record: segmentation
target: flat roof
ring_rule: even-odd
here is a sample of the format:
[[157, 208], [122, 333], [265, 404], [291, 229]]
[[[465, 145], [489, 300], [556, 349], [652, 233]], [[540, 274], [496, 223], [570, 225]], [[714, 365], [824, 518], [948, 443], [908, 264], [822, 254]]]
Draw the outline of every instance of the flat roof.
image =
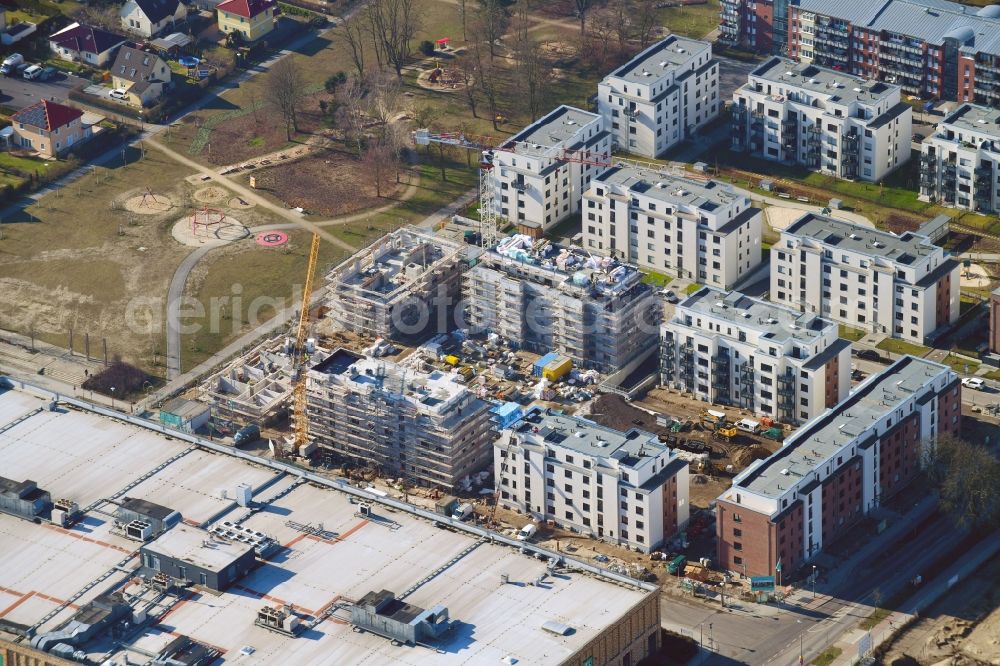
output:
[[[653, 588], [622, 583], [574, 568], [549, 577], [539, 586], [530, 584], [548, 571], [548, 563], [510, 546], [484, 540], [466, 532], [435, 527], [430, 520], [375, 502], [370, 519], [361, 518], [351, 495], [300, 480], [292, 473], [268, 482], [255, 484], [255, 499], [263, 509], [252, 514], [230, 501], [212, 520], [243, 520], [242, 526], [274, 536], [283, 547], [226, 592], [217, 594], [193, 590], [163, 618], [163, 604], [152, 609], [153, 622], [133, 641], [137, 647], [154, 652], [173, 640], [168, 631], [217, 647], [235, 660], [244, 646], [253, 646], [257, 660], [287, 663], [388, 663], [409, 664], [500, 663], [508, 654], [523, 663], [560, 664], [654, 593]], [[145, 594], [127, 570], [138, 566], [137, 543], [113, 534], [111, 517], [95, 511], [69, 530], [0, 515], [0, 542], [14, 546], [0, 549], [0, 609], [9, 609], [2, 618], [31, 626], [69, 597], [125, 560], [125, 567], [75, 602], [78, 607], [120, 581], [128, 594]], [[158, 484], [192, 454], [169, 461], [190, 446], [177, 434], [159, 432], [160, 424], [150, 422], [149, 429], [73, 408], [59, 412], [39, 411], [14, 428], [35, 432], [43, 442], [66, 426], [77, 432], [71, 443], [111, 462], [122, 478], [91, 473], [100, 463], [78, 464], [78, 483], [93, 488], [87, 496], [104, 496], [152, 471], [149, 481]], [[254, 625], [260, 607], [291, 604], [307, 623], [335, 604], [359, 601], [367, 592], [386, 589], [419, 608], [444, 605], [458, 625], [435, 648], [397, 646], [371, 633], [355, 634], [340, 611], [319, 622], [302, 638], [292, 638]], [[206, 454], [235, 464], [222, 475], [186, 477], [191, 492], [217, 496], [220, 483], [250, 478], [260, 466], [230, 455]], [[0, 391], [0, 428], [16, 413], [30, 412], [50, 401], [19, 390]], [[177, 539], [174, 552], [201, 545], [205, 532], [183, 524], [170, 530], [164, 543], [154, 542], [154, 550]], [[0, 433], [0, 455], [5, 460], [24, 444]], [[29, 476], [41, 479], [51, 460], [34, 455]], [[556, 636], [541, 627], [551, 620], [574, 628], [568, 636]], [[321, 524], [334, 538], [307, 534], [296, 526]], [[49, 631], [75, 611], [71, 606], [41, 627]], [[154, 460], [143, 456], [152, 441], [162, 448]], [[100, 655], [108, 646], [81, 646], [89, 655]], [[135, 470], [121, 467], [121, 460], [140, 460]], [[15, 455], [19, 469], [28, 463]], [[500, 584], [504, 573], [511, 583]]]
[[702, 181], [676, 176], [665, 172], [631, 166], [617, 165], [608, 169], [593, 179], [591, 187], [604, 183], [616, 185], [658, 200], [678, 206], [685, 206], [711, 212], [722, 206], [727, 206], [738, 199], [748, 198], [730, 185], [713, 180]]
[[938, 125], [938, 130], [943, 129], [949, 124], [953, 129], [961, 131], [970, 131], [995, 137], [1000, 138], [1000, 109], [968, 103], [963, 103], [951, 113]]
[[880, 373], [872, 375], [839, 403], [805, 424], [787, 439], [779, 450], [755, 466], [747, 469], [734, 479], [734, 487], [742, 488], [766, 497], [778, 498], [796, 484], [798, 480], [824, 464], [844, 446], [857, 438], [878, 420], [897, 409], [917, 391], [930, 381], [950, 371], [947, 366], [913, 356], [903, 356]]
[[653, 82], [678, 67], [687, 64], [704, 50], [712, 48], [708, 42], [692, 39], [677, 35], [671, 35], [648, 47], [619, 68], [613, 71], [609, 76], [645, 84]]
[[127, 497], [123, 497], [119, 503], [120, 507], [127, 510], [160, 520], [164, 520], [176, 512], [169, 508], [142, 499]]
[[826, 246], [867, 255], [876, 258], [883, 258], [898, 264], [909, 266], [921, 262], [925, 258], [941, 250], [925, 236], [911, 232], [906, 232], [899, 236], [890, 232], [856, 224], [816, 213], [806, 213], [783, 232], [788, 234], [811, 239]]
[[509, 139], [506, 143], [515, 142], [521, 142], [544, 147], [564, 146], [570, 148], [569, 142], [575, 139], [583, 126], [601, 117], [597, 114], [566, 105], [561, 105], [526, 127]]
[[752, 70], [749, 76], [785, 86], [791, 86], [830, 98], [831, 102], [846, 104], [856, 102], [874, 104], [900, 91], [899, 86], [865, 78], [858, 76], [808, 63], [801, 63], [787, 58], [772, 56]]
[[561, 414], [535, 406], [528, 411], [522, 418], [510, 426], [509, 430], [519, 433], [540, 443], [545, 443], [575, 451], [588, 456], [602, 458], [614, 458], [621, 465], [634, 468], [668, 450], [655, 434], [634, 428], [627, 431], [621, 431], [580, 417]]
[[252, 552], [253, 546], [246, 543], [224, 539], [204, 530], [180, 523], [143, 546], [143, 550], [188, 563], [202, 569], [219, 573], [234, 562]]
[[705, 286], [684, 299], [676, 308], [675, 322], [686, 310], [730, 322], [739, 329], [751, 329], [763, 333], [769, 341], [782, 342], [791, 338], [811, 342], [821, 337], [824, 331], [836, 324], [813, 313], [806, 313], [761, 299], [749, 297], [737, 291], [725, 292]]

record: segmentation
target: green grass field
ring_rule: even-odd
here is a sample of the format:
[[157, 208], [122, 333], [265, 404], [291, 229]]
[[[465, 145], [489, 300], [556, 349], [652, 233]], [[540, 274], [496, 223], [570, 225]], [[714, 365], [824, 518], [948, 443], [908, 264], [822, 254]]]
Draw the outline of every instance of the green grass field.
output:
[[662, 25], [669, 28], [671, 32], [700, 40], [719, 26], [720, 9], [718, 0], [710, 0], [706, 4], [671, 7], [658, 10], [657, 15]]
[[930, 348], [903, 340], [892, 338], [886, 338], [876, 345], [879, 349], [899, 354], [908, 354], [922, 357], [930, 351]]
[[839, 327], [839, 337], [854, 342], [861, 340], [867, 334], [864, 330], [855, 328], [840, 324]]

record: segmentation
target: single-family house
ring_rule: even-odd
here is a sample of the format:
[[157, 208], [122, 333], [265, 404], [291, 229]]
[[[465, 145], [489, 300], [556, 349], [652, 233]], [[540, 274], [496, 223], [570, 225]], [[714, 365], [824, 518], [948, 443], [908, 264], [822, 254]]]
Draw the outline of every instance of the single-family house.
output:
[[153, 105], [161, 96], [171, 81], [171, 70], [165, 61], [155, 54], [127, 46], [120, 48], [111, 70], [113, 84], [116, 89], [124, 90], [128, 96], [128, 104], [137, 107]]
[[127, 0], [119, 12], [122, 24], [127, 31], [146, 37], [153, 37], [169, 29], [173, 31], [177, 24], [185, 21], [187, 16], [187, 7], [178, 0]]
[[72, 62], [82, 62], [92, 66], [103, 67], [107, 65], [118, 48], [127, 41], [125, 37], [102, 29], [77, 23], [73, 23], [49, 37], [50, 49], [57, 57]]
[[81, 123], [83, 112], [78, 109], [46, 100], [42, 100], [17, 112], [11, 116], [13, 135], [10, 142], [12, 148], [29, 149], [46, 158], [56, 157], [87, 138], [90, 130]]
[[275, 11], [278, 4], [273, 0], [226, 0], [217, 5], [219, 29], [226, 34], [237, 34], [241, 37], [243, 42], [250, 43], [258, 41], [274, 29], [275, 19]]

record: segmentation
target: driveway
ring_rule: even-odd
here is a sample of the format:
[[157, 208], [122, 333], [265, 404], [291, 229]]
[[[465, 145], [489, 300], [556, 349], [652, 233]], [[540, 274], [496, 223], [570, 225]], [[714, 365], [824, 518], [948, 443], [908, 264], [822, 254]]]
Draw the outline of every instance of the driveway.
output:
[[79, 77], [59, 72], [54, 79], [46, 82], [33, 81], [11, 77], [0, 77], [0, 103], [11, 108], [18, 110], [44, 99], [60, 102], [68, 99], [69, 90], [78, 85], [90, 83]]
[[747, 82], [749, 73], [761, 63], [759, 62], [747, 62], [725, 57], [715, 56], [719, 63], [719, 92], [720, 100], [725, 103], [731, 102], [734, 91]]

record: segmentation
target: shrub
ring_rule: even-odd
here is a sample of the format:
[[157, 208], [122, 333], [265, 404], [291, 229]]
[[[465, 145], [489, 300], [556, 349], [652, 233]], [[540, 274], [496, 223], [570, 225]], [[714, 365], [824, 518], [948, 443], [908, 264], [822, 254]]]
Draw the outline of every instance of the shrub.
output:
[[138, 368], [120, 360], [116, 359], [113, 363], [100, 372], [89, 377], [81, 385], [83, 389], [95, 391], [104, 395], [125, 399], [130, 395], [141, 391], [144, 383], [151, 380], [146, 373]]
[[423, 40], [420, 44], [420, 51], [426, 56], [433, 56], [435, 51], [435, 47], [434, 43], [428, 40]]

